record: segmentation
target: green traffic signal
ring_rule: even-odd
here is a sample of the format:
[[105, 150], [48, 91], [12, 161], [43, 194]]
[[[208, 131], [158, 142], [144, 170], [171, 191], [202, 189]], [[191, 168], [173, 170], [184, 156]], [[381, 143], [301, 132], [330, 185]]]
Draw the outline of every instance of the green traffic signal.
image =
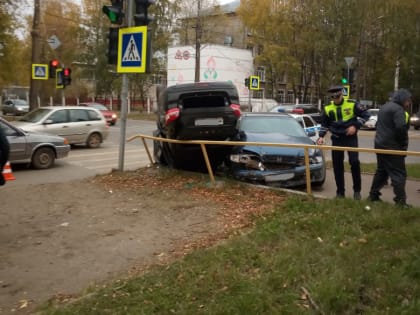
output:
[[343, 77], [341, 80], [342, 84], [347, 84], [347, 79]]
[[123, 0], [113, 0], [111, 1], [112, 5], [110, 6], [106, 6], [105, 4], [102, 8], [103, 13], [105, 13], [109, 19], [112, 24], [122, 24], [123, 22], [124, 15], [123, 8]]

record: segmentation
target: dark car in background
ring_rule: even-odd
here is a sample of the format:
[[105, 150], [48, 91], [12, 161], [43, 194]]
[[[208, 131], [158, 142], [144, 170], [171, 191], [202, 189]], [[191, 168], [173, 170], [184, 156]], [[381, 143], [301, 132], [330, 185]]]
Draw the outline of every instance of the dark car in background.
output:
[[[236, 132], [236, 123], [241, 114], [238, 92], [235, 86], [229, 82], [202, 82], [181, 84], [159, 89], [158, 94], [157, 117], [157, 127], [153, 136], [177, 140], [213, 140], [222, 141], [232, 138]], [[205, 164], [200, 146], [195, 144], [190, 145], [156, 141], [154, 141], [154, 157], [157, 162], [176, 168], [202, 168]], [[222, 163], [229, 150], [228, 146], [218, 145], [206, 145], [210, 161], [213, 167]]]
[[117, 115], [115, 112], [109, 109], [104, 105], [99, 103], [92, 102], [88, 102], [86, 103], [80, 103], [79, 106], [85, 106], [94, 108], [100, 111], [104, 116], [108, 124], [112, 126], [116, 124], [118, 116]]
[[[278, 187], [294, 187], [301, 186], [306, 184], [306, 173], [304, 152], [304, 148], [294, 147], [282, 147], [248, 144], [245, 142], [258, 142], [271, 143], [294, 144], [313, 145], [313, 141], [309, 138], [302, 127], [295, 118], [285, 113], [273, 113], [243, 113], [238, 123], [238, 132], [235, 140], [244, 142], [244, 146], [234, 146], [226, 162], [230, 174], [235, 178], [244, 181]], [[326, 166], [324, 156], [322, 150], [316, 149], [309, 149], [309, 157], [311, 180], [311, 184], [315, 186], [322, 186], [326, 177]]]
[[10, 100], [5, 100], [2, 106], [2, 111], [3, 115], [14, 115], [18, 116], [19, 115], [23, 115], [29, 112], [29, 105], [27, 101], [22, 99], [8, 99]]
[[10, 145], [10, 149], [9, 160], [11, 164], [27, 164], [36, 169], [46, 169], [51, 167], [54, 163], [56, 159], [67, 157], [70, 150], [70, 146], [67, 140], [62, 137], [34, 132], [28, 132], [14, 126], [4, 119], [0, 118], [0, 126], [4, 131]]

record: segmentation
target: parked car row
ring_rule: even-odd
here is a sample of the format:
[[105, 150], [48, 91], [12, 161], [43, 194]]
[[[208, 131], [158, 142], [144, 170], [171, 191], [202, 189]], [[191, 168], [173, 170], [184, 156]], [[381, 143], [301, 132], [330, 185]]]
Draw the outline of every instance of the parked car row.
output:
[[9, 142], [10, 148], [9, 161], [13, 164], [27, 164], [36, 169], [45, 169], [51, 167], [54, 163], [56, 159], [63, 158], [67, 156], [70, 150], [69, 142], [65, 138], [48, 134], [43, 134], [35, 132], [29, 132], [18, 128], [2, 118], [0, 118], [0, 128], [2, 128]]
[[29, 112], [17, 120], [9, 122], [1, 117], [0, 126], [4, 129], [11, 146], [10, 159], [10, 164], [28, 164], [37, 169], [43, 169], [51, 167], [54, 163], [55, 159], [66, 157], [70, 149], [70, 145], [84, 145], [90, 148], [97, 148], [108, 136], [108, 124], [103, 114], [95, 108], [78, 106], [53, 106], [49, 107], [41, 107]]
[[321, 111], [319, 110], [317, 105], [311, 104], [281, 104], [277, 106], [276, 106], [269, 111], [272, 112], [282, 112], [292, 114], [306, 114], [310, 116], [315, 122], [320, 123], [321, 123]]
[[[288, 143], [310, 145], [315, 143], [309, 136], [315, 137], [318, 126], [314, 120], [308, 115], [300, 116], [293, 116], [283, 112], [257, 113], [242, 113], [240, 110], [238, 94], [234, 85], [227, 82], [214, 82], [210, 83], [200, 83], [182, 84], [162, 89], [158, 95], [157, 126], [154, 136], [174, 140], [216, 140], [220, 141], [229, 140], [245, 142], [243, 146], [214, 145], [205, 145], [213, 169], [224, 165], [230, 175], [237, 179], [282, 187], [287, 187], [303, 185], [306, 181], [305, 177], [304, 148], [247, 145], [246, 142]], [[205, 169], [206, 166], [200, 146], [196, 144], [189, 145], [162, 141], [154, 141], [154, 157], [157, 162], [174, 168], [191, 169]], [[315, 185], [322, 185], [325, 180], [326, 172], [325, 161], [322, 150], [311, 150], [310, 151], [311, 182]]]

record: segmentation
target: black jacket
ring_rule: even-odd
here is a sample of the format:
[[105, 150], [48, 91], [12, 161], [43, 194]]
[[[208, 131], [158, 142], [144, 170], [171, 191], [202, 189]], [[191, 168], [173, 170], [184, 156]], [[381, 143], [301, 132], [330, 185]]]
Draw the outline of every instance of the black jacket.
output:
[[9, 149], [10, 151], [9, 143], [4, 132], [0, 124], [0, 170], [3, 170], [4, 165], [5, 165], [8, 160], [9, 156]]
[[411, 98], [411, 94], [406, 89], [399, 89], [394, 95], [390, 101], [389, 101], [380, 108], [376, 125], [375, 148], [379, 149], [402, 150], [407, 150], [408, 144], [408, 132], [404, 107], [404, 103], [407, 99]]

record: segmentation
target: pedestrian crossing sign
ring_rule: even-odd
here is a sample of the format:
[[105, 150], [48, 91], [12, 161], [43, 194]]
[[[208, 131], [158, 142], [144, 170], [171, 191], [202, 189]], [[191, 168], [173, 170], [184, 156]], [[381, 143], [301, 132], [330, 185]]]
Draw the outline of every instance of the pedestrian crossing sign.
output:
[[345, 85], [344, 84], [343, 89], [342, 94], [343, 92], [343, 98], [345, 99], [349, 99], [350, 95], [350, 87], [349, 85]]
[[48, 80], [48, 65], [46, 64], [32, 64], [32, 79]]
[[250, 89], [253, 90], [259, 90], [260, 88], [260, 83], [259, 79], [260, 80], [259, 76], [250, 76]]
[[118, 54], [117, 73], [142, 73], [146, 72], [147, 56], [147, 26], [140, 26], [138, 27], [122, 28], [121, 27], [119, 31]]

